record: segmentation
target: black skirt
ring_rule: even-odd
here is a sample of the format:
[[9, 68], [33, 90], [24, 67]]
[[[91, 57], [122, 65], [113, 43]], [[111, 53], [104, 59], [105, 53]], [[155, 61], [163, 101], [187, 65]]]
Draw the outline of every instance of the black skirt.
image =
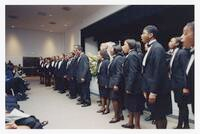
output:
[[125, 101], [125, 108], [130, 112], [142, 112], [144, 110], [144, 106], [145, 100], [143, 94], [125, 94], [124, 103]]
[[99, 86], [99, 93], [100, 97], [103, 97], [110, 98], [110, 89], [108, 88], [104, 88], [106, 87]]
[[117, 91], [113, 91], [115, 90], [111, 89], [110, 94], [110, 99], [113, 100], [119, 101], [119, 102], [123, 103], [124, 95], [123, 91], [120, 89]]

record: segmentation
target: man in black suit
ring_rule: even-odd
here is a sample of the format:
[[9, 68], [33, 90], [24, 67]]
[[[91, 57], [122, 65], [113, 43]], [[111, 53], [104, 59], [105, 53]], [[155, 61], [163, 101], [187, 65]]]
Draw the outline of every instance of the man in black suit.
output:
[[57, 79], [58, 79], [57, 84], [58, 82], [58, 87], [59, 93], [62, 93], [60, 94], [65, 93], [64, 84], [64, 76], [66, 68], [67, 61], [66, 63], [65, 59], [64, 54], [62, 58], [61, 58], [59, 63], [58, 64]]
[[189, 22], [191, 23], [187, 23], [183, 30], [182, 39], [183, 45], [185, 48], [189, 48], [190, 50], [190, 58], [188, 64], [186, 68], [185, 75], [185, 87], [183, 89], [183, 94], [187, 96], [189, 96], [190, 100], [192, 104], [192, 111], [194, 114], [194, 22]]
[[79, 56], [79, 58], [77, 60], [77, 66], [76, 70], [77, 74], [76, 75], [76, 79], [80, 89], [81, 94], [80, 92], [81, 101], [80, 104], [83, 104], [82, 107], [86, 107], [91, 105], [90, 92], [90, 86], [91, 76], [89, 64], [89, 60], [87, 56], [82, 52], [82, 50], [81, 46], [78, 46], [77, 48], [77, 52]]
[[168, 87], [169, 83], [168, 84], [167, 69], [166, 58], [165, 51], [161, 44], [156, 40], [158, 34], [158, 30], [156, 26], [152, 25], [147, 25], [143, 30], [141, 37], [143, 43], [148, 45], [149, 46], [146, 54], [145, 55], [142, 63], [143, 67], [142, 71], [143, 79], [143, 86], [144, 96], [149, 104], [150, 110], [152, 114], [154, 121], [155, 119], [156, 128], [166, 128], [167, 126], [167, 122], [166, 115], [170, 114], [172, 113], [171, 96], [170, 88]]
[[184, 122], [184, 128], [189, 125], [188, 114], [189, 116], [188, 110], [187, 103], [187, 97], [183, 95], [182, 91], [184, 87], [185, 83], [184, 82], [185, 77], [184, 76], [187, 64], [189, 59], [189, 55], [187, 50], [183, 48], [183, 49], [179, 46], [181, 46], [180, 41], [181, 41], [180, 37], [174, 37], [170, 40], [169, 45], [170, 47], [171, 45], [172, 55], [171, 59], [169, 62], [169, 77], [171, 81], [171, 88], [174, 92], [174, 95], [175, 101], [178, 105], [179, 111], [178, 124], [176, 128], [181, 129]]

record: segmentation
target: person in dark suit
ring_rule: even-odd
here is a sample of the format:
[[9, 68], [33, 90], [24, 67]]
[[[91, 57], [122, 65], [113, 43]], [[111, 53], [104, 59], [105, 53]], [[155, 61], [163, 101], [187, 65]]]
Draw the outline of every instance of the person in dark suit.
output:
[[134, 128], [133, 119], [134, 117], [135, 121], [135, 128], [140, 129], [140, 115], [144, 108], [144, 103], [145, 101], [141, 87], [141, 77], [142, 61], [142, 57], [139, 55], [140, 51], [137, 51], [137, 45], [140, 45], [133, 39], [127, 39], [126, 41], [125, 39], [124, 45], [122, 48], [124, 53], [127, 54], [126, 57], [123, 68], [124, 81], [125, 99], [125, 107], [128, 109], [129, 113], [129, 120], [127, 124], [122, 125], [122, 127], [126, 128], [130, 128], [132, 129]]
[[39, 69], [40, 79], [40, 84], [43, 84], [44, 83], [44, 79], [42, 73], [43, 70], [42, 69], [43, 63], [44, 61], [42, 57], [40, 57], [39, 65]]
[[151, 112], [153, 119], [155, 119], [156, 128], [166, 128], [167, 126], [167, 122], [166, 115], [168, 115], [172, 113], [171, 94], [170, 88], [169, 85], [169, 81], [167, 72], [167, 68], [165, 51], [163, 47], [156, 39], [158, 35], [158, 30], [156, 26], [152, 25], [147, 25], [143, 30], [143, 32], [141, 36], [142, 41], [145, 45], [147, 43], [149, 47], [143, 59], [142, 65], [143, 67], [142, 71], [143, 81], [142, 87], [144, 92], [144, 96], [149, 105], [149, 108]]
[[184, 123], [184, 127], [189, 125], [188, 115], [189, 115], [188, 111], [187, 102], [187, 97], [183, 95], [182, 91], [184, 87], [185, 83], [184, 82], [185, 77], [184, 76], [187, 64], [189, 59], [189, 55], [187, 51], [187, 50], [181, 48], [181, 39], [178, 37], [174, 37], [170, 40], [169, 45], [173, 50], [171, 59], [169, 63], [169, 76], [171, 83], [171, 88], [174, 92], [174, 95], [175, 101], [178, 105], [179, 111], [178, 123], [176, 128], [182, 128], [183, 123]]
[[97, 76], [98, 80], [99, 90], [101, 101], [102, 106], [100, 110], [96, 111], [99, 113], [107, 114], [111, 111], [109, 110], [110, 98], [110, 89], [108, 87], [109, 82], [108, 71], [108, 66], [110, 62], [109, 61], [109, 57], [106, 49], [102, 49], [104, 50], [100, 50], [100, 59], [101, 61], [98, 67]]
[[122, 53], [122, 49], [120, 45], [116, 45], [114, 42], [110, 42], [108, 43], [112, 44], [112, 48], [109, 49], [110, 56], [111, 54], [113, 58], [109, 65], [109, 72], [108, 70], [109, 76], [109, 88], [111, 88], [111, 93], [110, 98], [112, 101], [114, 112], [114, 116], [110, 122], [108, 123], [115, 123], [121, 121], [119, 120], [124, 120], [123, 113], [122, 115], [123, 101], [124, 92], [123, 87], [124, 87], [123, 74], [123, 67], [122, 67], [125, 60], [125, 58], [123, 54]]
[[77, 50], [79, 58], [77, 60], [77, 66], [76, 70], [77, 74], [76, 75], [76, 79], [80, 89], [80, 94], [81, 100], [80, 104], [83, 104], [82, 107], [86, 107], [91, 105], [90, 92], [90, 88], [91, 74], [89, 64], [89, 60], [87, 56], [82, 52], [82, 48], [83, 47], [79, 46], [78, 45]]
[[190, 49], [190, 58], [188, 64], [186, 68], [185, 75], [185, 87], [183, 89], [183, 94], [189, 98], [189, 103], [193, 104], [192, 105], [192, 111], [194, 114], [194, 22], [189, 22], [191, 23], [187, 23], [183, 30], [183, 33], [181, 37], [182, 39], [181, 41], [183, 42], [183, 46], [188, 49]]
[[43, 75], [44, 71], [44, 60], [41, 56], [40, 59], [40, 66], [39, 70], [40, 74], [40, 84], [44, 84], [44, 73]]
[[51, 65], [50, 64], [50, 59], [48, 58], [47, 57], [45, 67], [44, 67], [45, 81], [45, 86], [51, 86], [51, 78], [50, 75], [51, 77], [50, 68]]
[[54, 79], [55, 83], [54, 86], [54, 90], [58, 90], [58, 74], [57, 76], [58, 69], [58, 65], [60, 61], [59, 58], [59, 56], [57, 56], [57, 59], [55, 60], [54, 69], [55, 67], [54, 72]]
[[62, 58], [61, 58], [59, 63], [58, 64], [57, 79], [59, 93], [63, 94], [64, 92], [65, 94], [65, 88], [64, 81], [65, 83], [64, 78], [66, 67], [67, 62], [66, 61], [64, 56], [64, 54]]

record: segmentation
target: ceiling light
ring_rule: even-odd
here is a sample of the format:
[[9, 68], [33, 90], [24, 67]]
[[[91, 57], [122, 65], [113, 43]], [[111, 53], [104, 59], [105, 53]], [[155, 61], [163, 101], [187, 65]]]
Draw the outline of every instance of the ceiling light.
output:
[[55, 24], [57, 23], [52, 21], [50, 22], [48, 23], [50, 24]]
[[49, 32], [53, 32], [53, 30], [49, 30]]
[[13, 19], [18, 19], [18, 16], [12, 15], [8, 15], [8, 18]]
[[41, 26], [40, 24], [40, 27], [44, 27], [43, 23]]
[[64, 27], [67, 27], [68, 25], [69, 24], [64, 24]]
[[13, 25], [11, 25], [11, 28], [15, 28], [15, 26]]
[[43, 12], [41, 12], [41, 11], [37, 13], [39, 16], [47, 16], [47, 13]]
[[70, 7], [66, 6], [62, 7], [62, 9], [66, 11], [70, 11], [72, 9]]
[[54, 16], [51, 14], [49, 14], [49, 17]]

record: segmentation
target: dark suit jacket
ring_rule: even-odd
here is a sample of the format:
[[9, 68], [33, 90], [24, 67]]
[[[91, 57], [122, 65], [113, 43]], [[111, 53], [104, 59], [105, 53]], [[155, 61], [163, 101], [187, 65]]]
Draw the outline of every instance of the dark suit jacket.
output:
[[157, 42], [153, 42], [149, 53], [147, 57], [146, 64], [147, 65], [143, 66], [143, 90], [146, 92], [152, 92], [158, 94], [163, 94], [168, 93], [170, 92], [169, 81], [167, 72], [167, 68], [165, 51], [161, 44], [160, 43], [156, 41]]
[[110, 63], [108, 59], [104, 59], [102, 62], [100, 69], [97, 75], [98, 80], [98, 84], [103, 87], [108, 87], [109, 82], [108, 71], [108, 67], [109, 63]]
[[189, 60], [189, 56], [188, 52], [184, 49], [179, 49], [176, 54], [174, 58], [174, 59], [171, 70], [172, 74], [171, 75], [171, 85], [173, 90], [178, 90], [182, 89], [186, 86], [185, 79], [185, 71]]
[[115, 55], [117, 56], [113, 57], [113, 59], [111, 63], [110, 62], [109, 72], [108, 70], [109, 76], [109, 88], [113, 88], [114, 85], [121, 87], [123, 86], [123, 66], [125, 59], [125, 57], [121, 55]]
[[[65, 73], [66, 71], [66, 67], [67, 61], [63, 60], [63, 61], [60, 67], [57, 71], [57, 76], [60, 77], [64, 78]], [[57, 67], [59, 65], [58, 63]]]
[[82, 54], [79, 61], [77, 59], [77, 67], [75, 71], [76, 71], [76, 79], [78, 83], [82, 83], [81, 80], [81, 78], [84, 78], [85, 80], [85, 82], [89, 82], [91, 80], [91, 76], [89, 64], [89, 60], [87, 56], [84, 54]]
[[125, 86], [125, 90], [127, 90], [132, 93], [140, 93], [142, 92], [141, 87], [141, 59], [139, 55], [138, 55], [136, 51], [132, 50], [127, 56], [125, 60], [123, 68], [124, 78]]
[[186, 82], [186, 87], [184, 87], [190, 90], [190, 101], [193, 101], [194, 103], [194, 76], [195, 78], [194, 73], [194, 64], [195, 60], [192, 64], [192, 65], [188, 73], [188, 76], [186, 73], [186, 80], [185, 78]]

